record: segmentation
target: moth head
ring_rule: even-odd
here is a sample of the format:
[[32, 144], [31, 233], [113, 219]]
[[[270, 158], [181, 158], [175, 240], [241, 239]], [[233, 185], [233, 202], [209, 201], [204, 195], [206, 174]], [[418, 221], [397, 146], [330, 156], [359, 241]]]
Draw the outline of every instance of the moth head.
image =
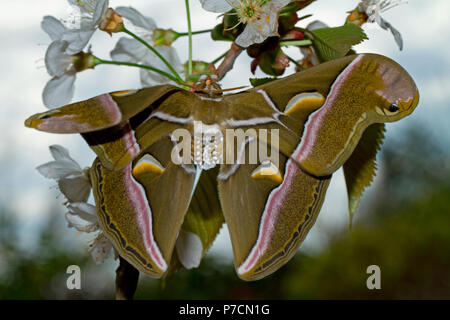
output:
[[218, 83], [218, 79], [216, 75], [203, 75], [195, 85], [192, 90], [197, 93], [206, 94], [211, 97], [222, 96], [223, 92], [219, 84]]
[[53, 109], [46, 112], [36, 114], [32, 116], [25, 120], [25, 126], [31, 128], [39, 129], [41, 125], [47, 121], [52, 118], [52, 116], [58, 115], [58, 111], [57, 109]]
[[376, 101], [375, 108], [375, 115], [381, 122], [391, 122], [396, 121], [412, 113], [418, 104], [419, 100], [419, 92], [411, 76], [400, 65], [388, 58], [380, 56], [377, 56], [378, 67], [377, 70], [377, 77], [380, 81], [380, 85], [374, 92]]

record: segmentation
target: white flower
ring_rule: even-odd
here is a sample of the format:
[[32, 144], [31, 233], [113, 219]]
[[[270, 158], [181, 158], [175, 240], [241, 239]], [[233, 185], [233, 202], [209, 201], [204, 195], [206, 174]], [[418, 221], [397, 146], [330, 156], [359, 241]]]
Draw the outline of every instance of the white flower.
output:
[[200, 264], [201, 260], [203, 256], [203, 246], [201, 240], [197, 234], [181, 229], [178, 237], [176, 243], [176, 250], [178, 258], [182, 265], [187, 269], [197, 268]]
[[[113, 51], [111, 51], [112, 60], [125, 62], [140, 63], [153, 67], [166, 72], [171, 73], [167, 66], [150, 50], [137, 40], [128, 38], [120, 38]], [[121, 16], [129, 20], [138, 30], [140, 37], [149, 43], [152, 43], [154, 30], [157, 28], [154, 20], [143, 15], [135, 9], [131, 7], [119, 7], [115, 9]], [[168, 62], [178, 73], [183, 73], [183, 68], [176, 51], [173, 47], [165, 45], [158, 45], [154, 47]], [[141, 68], [140, 73], [141, 82], [142, 86], [150, 86], [160, 84], [170, 83], [170, 80], [160, 74]]]
[[65, 216], [69, 226], [74, 228], [81, 232], [89, 233], [97, 231], [100, 229], [97, 218], [96, 213], [96, 207], [90, 204], [83, 202], [75, 202], [67, 205], [68, 211]]
[[42, 29], [49, 35], [52, 41], [56, 41], [58, 40], [67, 42], [68, 44], [64, 52], [69, 55], [73, 55], [79, 53], [84, 49], [101, 22], [105, 17], [109, 4], [109, 0], [68, 0], [71, 5], [78, 9], [79, 15], [75, 18], [76, 22], [70, 22], [70, 29], [57, 19], [51, 16], [45, 16], [41, 24]]
[[81, 14], [79, 25], [81, 27], [74, 29], [70, 29], [70, 31], [63, 34], [62, 40], [67, 41], [69, 44], [66, 50], [66, 54], [76, 54], [84, 49], [89, 41], [101, 22], [105, 17], [109, 4], [109, 0], [68, 0], [70, 4], [78, 8]]
[[389, 30], [392, 34], [400, 50], [404, 49], [403, 48], [403, 40], [401, 35], [399, 31], [393, 27], [390, 23], [383, 19], [380, 14], [394, 7], [404, 3], [402, 0], [362, 0], [358, 6], [358, 10], [367, 14], [368, 18], [368, 22], [372, 23], [376, 23], [385, 30]]
[[[74, 92], [74, 85], [76, 78], [76, 73], [92, 66], [93, 60], [86, 59], [89, 55], [73, 55], [68, 49], [72, 44], [65, 40], [67, 35], [75, 31], [68, 29], [62, 22], [51, 16], [45, 16], [41, 24], [42, 29], [47, 33], [53, 42], [48, 46], [45, 57], [45, 63], [48, 73], [52, 78], [45, 86], [42, 97], [45, 105], [49, 108], [54, 108], [69, 103], [73, 96]], [[84, 59], [79, 66], [80, 70], [75, 70], [74, 61], [81, 58]], [[84, 48], [80, 48], [80, 51]]]
[[47, 50], [45, 57], [45, 62], [48, 73], [52, 76], [52, 79], [47, 82], [42, 95], [43, 101], [46, 107], [51, 108], [55, 108], [68, 103], [72, 99], [74, 92], [74, 85], [76, 78], [76, 71], [73, 66], [73, 56], [69, 55], [65, 53], [68, 43], [64, 41], [55, 41], [50, 44]]
[[77, 162], [70, 157], [68, 150], [61, 146], [57, 145], [51, 145], [49, 148], [52, 155], [55, 160], [44, 164], [36, 168], [44, 177], [56, 180], [62, 194], [66, 197], [68, 202], [86, 202], [89, 197], [91, 189], [90, 179], [89, 178], [87, 169], [82, 169]]
[[71, 55], [66, 54], [66, 50], [69, 44], [65, 41], [62, 40], [64, 34], [70, 31], [62, 22], [51, 16], [45, 16], [41, 24], [42, 29], [47, 33], [53, 42], [51, 43], [46, 52], [45, 58], [45, 62], [48, 73], [53, 77], [45, 86], [42, 97], [45, 105], [49, 108], [54, 108], [66, 104], [72, 99], [74, 92], [74, 84], [76, 77], [76, 72], [73, 67]]
[[111, 242], [104, 234], [101, 230], [98, 221], [96, 213], [96, 207], [90, 204], [83, 202], [77, 202], [75, 203], [70, 203], [67, 207], [69, 210], [65, 216], [69, 226], [74, 228], [81, 232], [90, 233], [99, 231], [96, 237], [89, 245], [91, 255], [96, 264], [103, 263], [109, 255], [113, 247]]
[[[108, 257], [110, 253], [110, 252], [113, 248], [111, 241], [102, 233], [100, 233], [96, 239], [90, 244], [90, 252], [93, 259], [96, 263], [97, 264], [103, 263]], [[115, 251], [115, 258], [117, 259], [118, 255]]]
[[278, 35], [278, 18], [281, 9], [291, 2], [291, 0], [207, 0], [200, 0], [202, 7], [206, 10], [219, 13], [226, 12], [234, 8], [239, 18], [240, 23], [246, 24], [244, 31], [235, 39], [236, 44], [242, 47], [247, 47], [255, 43], [260, 43], [269, 37]]
[[41, 23], [41, 28], [48, 34], [52, 41], [56, 41], [61, 40], [65, 32], [70, 32], [70, 29], [65, 26], [61, 21], [52, 16], [44, 16], [43, 20]]

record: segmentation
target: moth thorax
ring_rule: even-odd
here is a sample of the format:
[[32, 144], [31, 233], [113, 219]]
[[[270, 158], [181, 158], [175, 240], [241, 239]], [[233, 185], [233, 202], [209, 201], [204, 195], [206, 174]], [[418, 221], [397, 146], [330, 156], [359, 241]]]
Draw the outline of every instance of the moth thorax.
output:
[[206, 94], [210, 97], [214, 97], [221, 96], [223, 92], [220, 86], [217, 82], [218, 82], [218, 79], [216, 75], [202, 75], [194, 88], [195, 92]]
[[200, 169], [207, 170], [213, 168], [218, 164], [222, 163], [223, 155], [223, 135], [218, 125], [206, 125], [199, 121], [195, 121], [194, 128], [194, 138], [192, 141], [192, 145], [191, 152], [194, 164], [196, 164]]

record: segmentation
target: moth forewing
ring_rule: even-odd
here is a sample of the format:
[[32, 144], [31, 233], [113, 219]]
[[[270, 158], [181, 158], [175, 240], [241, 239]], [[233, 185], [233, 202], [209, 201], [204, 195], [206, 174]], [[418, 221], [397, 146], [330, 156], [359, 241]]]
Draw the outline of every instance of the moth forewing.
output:
[[[369, 125], [375, 123], [396, 121], [410, 114], [418, 104], [418, 90], [413, 80], [403, 68], [393, 61], [385, 57], [372, 54], [361, 54], [356, 57], [337, 77], [331, 87], [323, 106], [312, 114], [307, 120], [297, 160], [304, 170], [316, 176], [326, 176], [340, 168], [351, 155], [363, 133]], [[388, 110], [393, 103], [397, 106], [395, 113]]]
[[[188, 212], [179, 245], [180, 260], [187, 266], [196, 266], [216, 235], [221, 223], [221, 208], [230, 232], [238, 275], [245, 280], [259, 279], [275, 271], [291, 258], [313, 224], [322, 205], [330, 177], [351, 155], [366, 128], [373, 123], [395, 121], [411, 113], [417, 105], [419, 97], [416, 86], [405, 70], [388, 58], [370, 54], [343, 57], [244, 92], [223, 96], [188, 92], [173, 86], [158, 86], [135, 91], [114, 92], [32, 116], [25, 121], [26, 126], [54, 133], [81, 133], [98, 156], [90, 170], [100, 225], [121, 255], [140, 270], [158, 278], [167, 271], [185, 217]], [[210, 203], [216, 223], [208, 227], [206, 202]], [[215, 187], [204, 190], [212, 175], [217, 178], [220, 206]], [[195, 260], [183, 255], [194, 247]], [[194, 246], [185, 245], [193, 239]], [[207, 175], [200, 175], [201, 170], [206, 170]], [[205, 234], [203, 227], [212, 229]]]

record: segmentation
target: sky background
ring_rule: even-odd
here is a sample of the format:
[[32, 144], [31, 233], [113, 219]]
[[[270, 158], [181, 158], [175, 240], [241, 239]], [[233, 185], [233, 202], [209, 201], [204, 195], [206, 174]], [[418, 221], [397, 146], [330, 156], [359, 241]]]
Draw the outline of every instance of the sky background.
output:
[[[70, 150], [72, 157], [85, 167], [92, 163], [94, 154], [79, 135], [54, 135], [25, 128], [23, 122], [29, 115], [46, 110], [41, 101], [41, 92], [49, 77], [45, 69], [43, 58], [50, 40], [40, 28], [40, 23], [44, 15], [52, 15], [59, 18], [67, 18], [70, 11], [67, 2], [63, 0], [15, 1], [2, 1], [3, 16], [0, 20], [0, 84], [0, 124], [2, 131], [0, 142], [0, 203], [12, 209], [23, 230], [22, 245], [32, 251], [34, 231], [39, 228], [45, 217], [56, 208], [63, 213], [62, 199], [58, 194], [53, 181], [44, 179], [34, 168], [51, 160], [48, 145], [61, 144]], [[399, 51], [391, 34], [373, 25], [364, 26], [369, 39], [355, 48], [358, 52], [371, 52], [386, 55], [401, 64], [414, 78], [421, 94], [421, 103], [412, 115], [398, 123], [388, 124], [386, 145], [398, 140], [412, 128], [426, 130], [436, 143], [447, 150], [450, 142], [449, 120], [450, 80], [450, 46], [448, 35], [450, 31], [450, 0], [419, 1], [411, 0], [407, 3], [384, 13], [383, 17], [402, 33], [404, 41], [404, 51]], [[314, 253], [326, 245], [327, 233], [338, 230], [345, 233], [348, 220], [346, 191], [342, 171], [335, 174], [328, 190], [327, 198], [317, 221], [300, 250]], [[86, 71], [78, 75], [74, 101], [84, 100], [105, 92], [140, 87], [138, 70], [125, 67], [101, 66], [94, 70]], [[183, 0], [110, 0], [110, 6], [131, 5], [146, 15], [151, 16], [161, 28], [172, 28], [183, 33], [187, 29]], [[344, 23], [347, 11], [352, 10], [358, 2], [353, 0], [319, 0], [302, 11], [304, 15], [313, 13], [313, 17], [298, 25], [303, 26], [318, 18], [331, 26], [338, 26]], [[229, 49], [229, 42], [212, 42], [207, 34], [194, 37], [194, 59], [210, 61]], [[245, 53], [239, 57], [234, 70], [230, 72], [222, 83], [223, 88], [247, 85], [250, 74], [250, 60]], [[218, 23], [217, 14], [204, 11], [197, 0], [191, 0], [193, 30], [211, 28]], [[92, 40], [94, 55], [107, 59], [119, 36], [115, 35], [111, 38], [105, 33], [97, 32]], [[210, 253], [224, 259], [231, 259], [232, 251], [226, 230], [224, 227]], [[75, 237], [77, 231], [67, 228], [66, 240], [74, 250], [87, 250], [84, 237]], [[373, 187], [366, 192], [356, 219], [364, 216], [364, 204], [376, 190], [377, 181], [383, 178], [383, 163], [379, 164], [380, 169]], [[182, 38], [174, 44], [183, 63], [187, 58], [187, 38]], [[301, 58], [299, 50], [294, 48], [287, 51], [292, 57]], [[62, 213], [58, 218], [64, 228], [64, 218]]]

